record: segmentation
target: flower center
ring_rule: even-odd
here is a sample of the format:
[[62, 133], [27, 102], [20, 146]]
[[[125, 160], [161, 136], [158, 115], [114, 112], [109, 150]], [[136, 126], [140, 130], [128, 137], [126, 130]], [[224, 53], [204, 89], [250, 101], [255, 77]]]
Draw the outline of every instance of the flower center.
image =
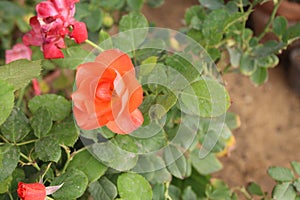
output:
[[107, 81], [105, 82], [100, 82], [97, 87], [96, 92], [96, 97], [100, 99], [101, 100], [106, 101], [110, 101], [112, 97], [112, 95], [114, 88], [113, 82]]

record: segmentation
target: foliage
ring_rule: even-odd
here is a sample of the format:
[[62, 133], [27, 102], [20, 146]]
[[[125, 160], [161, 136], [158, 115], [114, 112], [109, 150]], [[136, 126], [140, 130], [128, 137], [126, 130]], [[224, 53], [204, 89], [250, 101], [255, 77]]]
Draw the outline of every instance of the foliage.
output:
[[[251, 183], [245, 188], [231, 189], [221, 180], [213, 179], [212, 174], [222, 169], [219, 157], [229, 154], [235, 142], [232, 130], [240, 126], [239, 116], [227, 111], [231, 104], [229, 95], [221, 80], [220, 73], [238, 72], [249, 77], [256, 86], [262, 84], [268, 79], [267, 69], [278, 65], [277, 54], [300, 36], [300, 23], [288, 27], [285, 18], [272, 16], [262, 35], [254, 36], [252, 30], [246, 27], [246, 22], [255, 6], [263, 1], [233, 0], [226, 3], [221, 0], [199, 0], [200, 4], [193, 6], [186, 11], [185, 18], [186, 27], [179, 32], [162, 29], [149, 28], [149, 23], [140, 11], [145, 3], [154, 8], [162, 5], [165, 0], [82, 0], [76, 6], [76, 20], [85, 22], [89, 32], [89, 39], [86, 45], [77, 45], [71, 40], [66, 41], [68, 47], [64, 51], [65, 58], [49, 60], [44, 59], [39, 48], [31, 47], [33, 51], [32, 61], [18, 60], [0, 67], [0, 199], [17, 199], [17, 181], [38, 182], [41, 178], [46, 186], [64, 185], [51, 196], [55, 199], [86, 199], [88, 195], [96, 199], [108, 200], [113, 199], [155, 199], [189, 200], [198, 199], [238, 199], [237, 190], [249, 200], [258, 196], [262, 199], [269, 199], [268, 195], [257, 183]], [[139, 107], [144, 117], [144, 123], [141, 128], [129, 135], [117, 135], [104, 127], [94, 130], [85, 131], [80, 129], [74, 120], [70, 95], [73, 89], [74, 74], [79, 64], [93, 61], [99, 52], [112, 48], [117, 48], [127, 53], [131, 58], [136, 69], [138, 81], [142, 84], [144, 95], [143, 104]], [[34, 5], [40, 1], [25, 1], [24, 6], [10, 1], [0, 1], [1, 28], [0, 33], [1, 46], [1, 55], [13, 45], [15, 35], [22, 34], [29, 30], [28, 17], [34, 13]], [[275, 199], [293, 199], [300, 198], [300, 177], [300, 162], [291, 162], [294, 171], [287, 168], [279, 167], [269, 167], [268, 174], [277, 182], [271, 195]], [[28, 83], [34, 78], [38, 78], [43, 94], [35, 97]], [[278, 39], [263, 43], [259, 41], [268, 33], [274, 33]], [[120, 33], [112, 37], [107, 33], [114, 26], [118, 26]]]

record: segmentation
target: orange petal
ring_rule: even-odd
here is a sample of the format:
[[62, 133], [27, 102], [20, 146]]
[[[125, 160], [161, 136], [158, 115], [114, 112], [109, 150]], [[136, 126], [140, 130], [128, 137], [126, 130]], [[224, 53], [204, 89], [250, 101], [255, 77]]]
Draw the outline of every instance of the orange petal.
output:
[[97, 56], [95, 61], [100, 63], [106, 66], [107, 67], [112, 68], [119, 72], [121, 75], [121, 76], [125, 73], [134, 69], [134, 67], [129, 56], [123, 52], [118, 49], [110, 49], [112, 50], [107, 50], [101, 53]]

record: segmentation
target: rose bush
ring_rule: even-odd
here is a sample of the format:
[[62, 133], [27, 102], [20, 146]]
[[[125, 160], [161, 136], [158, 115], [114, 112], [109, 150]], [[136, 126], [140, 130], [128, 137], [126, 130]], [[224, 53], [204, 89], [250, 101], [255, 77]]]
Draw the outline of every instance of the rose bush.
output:
[[[298, 162], [291, 162], [292, 169], [281, 167], [271, 167], [267, 173], [277, 182], [270, 196], [257, 184], [251, 183], [246, 187], [229, 188], [223, 181], [212, 178], [213, 173], [223, 169], [219, 157], [228, 156], [234, 148], [236, 142], [232, 131], [240, 126], [239, 116], [228, 111], [231, 101], [222, 81], [221, 74], [236, 71], [250, 77], [254, 84], [258, 85], [267, 81], [267, 68], [275, 66], [278, 62], [277, 54], [294, 40], [300, 37], [300, 23], [288, 27], [284, 18], [275, 16], [275, 9], [265, 29], [260, 36], [254, 36], [252, 30], [244, 25], [255, 6], [264, 0], [242, 1], [199, 0], [200, 4], [193, 6], [186, 11], [184, 28], [179, 31], [149, 27], [148, 21], [140, 11], [145, 3], [152, 7], [163, 5], [163, 0], [103, 0], [99, 1], [57, 0], [35, 1], [0, 1], [1, 26], [0, 33], [1, 55], [8, 54], [1, 61], [8, 64], [0, 66], [0, 199], [75, 199], [111, 200], [115, 199], [148, 200], [240, 199], [253, 199], [257, 197], [265, 199], [299, 199], [299, 184], [300, 166]], [[260, 39], [270, 32], [275, 33], [276, 40], [261, 44]], [[116, 31], [116, 25], [120, 32], [112, 37], [110, 31]], [[12, 45], [22, 40], [16, 36], [22, 36], [23, 44]], [[27, 85], [32, 79], [34, 91]], [[280, 1], [273, 1], [279, 5]]]

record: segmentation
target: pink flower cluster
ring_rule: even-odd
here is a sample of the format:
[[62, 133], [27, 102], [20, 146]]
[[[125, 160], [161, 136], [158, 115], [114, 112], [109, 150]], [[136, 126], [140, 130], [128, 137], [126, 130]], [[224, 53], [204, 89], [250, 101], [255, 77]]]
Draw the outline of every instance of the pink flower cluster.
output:
[[75, 9], [75, 3], [79, 2], [79, 0], [48, 0], [37, 4], [36, 8], [37, 16], [35, 16], [30, 19], [30, 23], [32, 30], [23, 36], [23, 43], [26, 45], [41, 46], [43, 52], [46, 59], [59, 58], [63, 58], [64, 56], [61, 49], [66, 47], [64, 39], [67, 36], [75, 40], [76, 43], [80, 43], [84, 42], [87, 38], [87, 31], [86, 26], [83, 22], [79, 22], [74, 19]]

